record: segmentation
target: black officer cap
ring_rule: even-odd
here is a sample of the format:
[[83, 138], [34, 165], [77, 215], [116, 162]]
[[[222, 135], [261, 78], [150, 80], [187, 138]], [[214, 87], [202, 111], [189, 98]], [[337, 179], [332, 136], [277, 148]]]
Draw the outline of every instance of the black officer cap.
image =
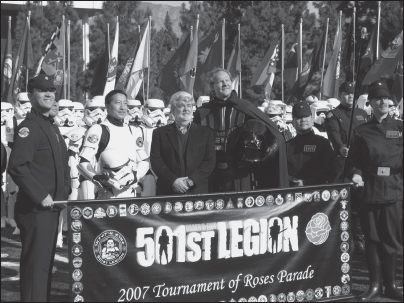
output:
[[48, 89], [56, 89], [56, 88], [50, 76], [49, 76], [45, 74], [39, 74], [39, 75], [33, 78], [32, 78], [28, 81], [28, 85], [27, 89], [29, 93], [33, 93], [32, 92], [34, 88], [37, 89], [43, 90]]
[[127, 98], [127, 95], [125, 91], [119, 89], [115, 89], [111, 91], [105, 96], [105, 104], [109, 104], [111, 102], [112, 98], [115, 94], [122, 94], [126, 96]]
[[350, 93], [354, 93], [355, 89], [354, 84], [351, 82], [345, 82], [340, 85], [340, 92]]
[[380, 80], [371, 84], [369, 89], [368, 100], [371, 100], [375, 98], [385, 97], [391, 99], [392, 99], [391, 95], [388, 89], [387, 83], [384, 81]]
[[307, 117], [312, 115], [311, 110], [309, 104], [306, 102], [299, 102], [295, 104], [292, 109], [292, 116], [296, 118], [303, 117]]

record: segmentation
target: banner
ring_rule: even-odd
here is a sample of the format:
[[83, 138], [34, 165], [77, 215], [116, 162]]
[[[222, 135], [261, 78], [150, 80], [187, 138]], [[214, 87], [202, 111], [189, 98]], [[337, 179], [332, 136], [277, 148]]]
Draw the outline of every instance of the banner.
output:
[[351, 249], [349, 184], [340, 184], [272, 190], [193, 195], [90, 201], [74, 201], [68, 203], [69, 231], [70, 276], [71, 282], [70, 301], [102, 302], [113, 301], [190, 301], [286, 302], [314, 300], [345, 300], [351, 298], [351, 272], [350, 255]]

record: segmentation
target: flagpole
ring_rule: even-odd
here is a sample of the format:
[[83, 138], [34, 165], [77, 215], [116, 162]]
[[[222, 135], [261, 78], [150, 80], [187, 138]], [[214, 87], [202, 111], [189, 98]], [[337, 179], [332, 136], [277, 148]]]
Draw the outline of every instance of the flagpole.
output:
[[[28, 91], [28, 83], [29, 71], [27, 66], [26, 71], [26, 91]], [[28, 11], [28, 29], [30, 32], [30, 23], [31, 11]]]
[[302, 26], [303, 20], [301, 17], [300, 21], [299, 30], [299, 45], [300, 61], [299, 70], [299, 74], [302, 73], [302, 64], [303, 60], [302, 55]]
[[225, 20], [223, 17], [222, 26], [222, 68], [225, 68], [224, 61], [225, 63]]
[[193, 27], [191, 24], [190, 31], [190, 42], [192, 42], [193, 38]]
[[[238, 52], [237, 56], [240, 56], [241, 59], [241, 43], [240, 39], [241, 37], [241, 33], [240, 24], [238, 24]], [[242, 94], [241, 77], [241, 69], [239, 72], [239, 98], [242, 98]]]
[[44, 53], [40, 60], [38, 64], [37, 70], [35, 74], [35, 77], [40, 73], [42, 64], [44, 59], [44, 58], [48, 52], [49, 49], [54, 40], [55, 37], [59, 30], [59, 29], [57, 26], [56, 32], [53, 33], [50, 39], [50, 41], [46, 47], [44, 51]]
[[68, 70], [67, 79], [68, 80], [67, 83], [68, 87], [67, 88], [67, 99], [70, 100], [70, 63], [70, 20], [68, 20], [67, 35], [67, 65], [68, 63], [67, 72]]
[[320, 89], [319, 98], [321, 101], [321, 94], [323, 82], [324, 75], [323, 74], [325, 65], [325, 61], [327, 45], [328, 30], [329, 18], [327, 18], [326, 29], [325, 43], [324, 47], [324, 51], [323, 62], [321, 72], [321, 78]]
[[[66, 40], [64, 37], [63, 42], [63, 99], [66, 99], [66, 64], [65, 60], [66, 54], [65, 55], [66, 42], [65, 44]], [[65, 31], [65, 17], [63, 14], [62, 21], [62, 26]]]
[[378, 15], [377, 24], [377, 28], [376, 49], [376, 60], [380, 59], [379, 58], [379, 43], [380, 27], [380, 21], [381, 5], [381, 1], [378, 1]]
[[281, 67], [281, 76], [282, 94], [282, 102], [284, 102], [284, 24], [282, 24], [282, 38], [281, 36], [282, 41], [282, 45], [281, 54], [282, 58]]
[[[356, 23], [355, 18], [356, 20], [356, 7], [354, 7], [353, 10], [353, 45], [353, 55], [352, 62], [353, 60], [352, 66], [352, 70], [353, 82], [355, 79], [355, 65], [356, 67], [355, 60], [356, 54], [355, 50], [356, 40], [356, 28], [355, 30]], [[354, 83], [355, 85], [355, 82]]]
[[[197, 37], [198, 33], [199, 19], [199, 14], [197, 14], [197, 18], [195, 30], [195, 35], [194, 39], [196, 37], [197, 39], [198, 35]], [[194, 75], [196, 75], [196, 71], [197, 65], [195, 67]], [[192, 88], [191, 94], [193, 97], [193, 90]], [[197, 52], [198, 54], [198, 50], [197, 48]]]
[[110, 38], [109, 27], [109, 23], [107, 23], [107, 38], [108, 54], [108, 61], [110, 61]]
[[147, 92], [147, 100], [149, 99], [149, 95], [150, 81], [150, 52], [151, 34], [151, 16], [149, 16], [149, 27], [148, 44], [148, 75]]
[[[144, 104], [146, 100], [145, 99], [145, 83], [144, 79], [143, 70], [142, 71], [142, 75], [143, 79], [142, 82], [143, 96], [144, 102], [143, 102]], [[140, 42], [141, 40], [141, 34], [140, 25], [138, 25], [139, 39]]]

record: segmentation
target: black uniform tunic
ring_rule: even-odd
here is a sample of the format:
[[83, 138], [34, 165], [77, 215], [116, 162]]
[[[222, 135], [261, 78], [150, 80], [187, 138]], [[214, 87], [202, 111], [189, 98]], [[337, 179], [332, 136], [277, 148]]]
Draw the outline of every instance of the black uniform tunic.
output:
[[368, 122], [358, 127], [355, 131], [353, 140], [347, 160], [346, 167], [347, 177], [351, 178], [355, 174], [361, 175], [364, 182], [362, 201], [358, 206], [358, 210], [363, 231], [366, 238], [381, 243], [385, 253], [393, 253], [401, 249], [402, 245], [402, 233], [401, 226], [403, 191], [403, 177], [402, 172], [403, 150], [403, 139], [402, 135], [403, 127], [403, 121], [393, 119], [388, 115], [380, 124], [375, 118]]
[[290, 185], [294, 185], [292, 177], [303, 180], [304, 185], [311, 185], [324, 184], [330, 182], [334, 174], [333, 151], [329, 141], [323, 137], [315, 134], [312, 129], [308, 134], [299, 134], [295, 137], [286, 143], [288, 164]]
[[58, 224], [59, 211], [55, 209], [47, 210], [41, 208], [41, 203], [49, 194], [54, 201], [67, 200], [71, 190], [70, 183], [70, 170], [68, 163], [67, 147], [58, 129], [50, 118], [43, 115], [33, 107], [32, 110], [16, 129], [14, 147], [10, 155], [8, 171], [13, 180], [19, 187], [15, 210], [17, 225], [21, 232], [22, 249], [20, 263], [20, 282], [21, 302], [36, 301], [40, 302], [49, 301], [51, 279]]

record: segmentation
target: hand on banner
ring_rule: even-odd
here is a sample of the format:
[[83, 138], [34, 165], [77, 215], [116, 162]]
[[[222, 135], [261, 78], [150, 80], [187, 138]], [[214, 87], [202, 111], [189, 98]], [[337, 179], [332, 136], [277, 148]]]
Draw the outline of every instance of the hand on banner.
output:
[[54, 203], [54, 202], [51, 196], [48, 194], [45, 199], [41, 202], [41, 206], [46, 209], [51, 209], [53, 207]]
[[347, 157], [348, 155], [349, 150], [345, 145], [341, 147], [339, 151], [340, 153], [343, 157]]
[[108, 174], [104, 172], [103, 174], [99, 175], [94, 175], [92, 179], [99, 187], [103, 188], [107, 187], [111, 187], [111, 184], [107, 181], [109, 180], [109, 176]]
[[362, 176], [358, 175], [359, 174], [354, 174], [352, 178], [352, 180], [355, 184], [354, 186], [355, 188], [362, 187], [364, 186], [364, 182], [362, 180]]
[[181, 178], [177, 178], [174, 182], [172, 186], [174, 192], [179, 193], [184, 193], [190, 188], [187, 185], [185, 180], [189, 179], [187, 178], [189, 177], [183, 177]]
[[304, 186], [304, 184], [303, 180], [299, 179], [297, 179], [293, 177], [292, 182], [293, 180], [294, 186]]

